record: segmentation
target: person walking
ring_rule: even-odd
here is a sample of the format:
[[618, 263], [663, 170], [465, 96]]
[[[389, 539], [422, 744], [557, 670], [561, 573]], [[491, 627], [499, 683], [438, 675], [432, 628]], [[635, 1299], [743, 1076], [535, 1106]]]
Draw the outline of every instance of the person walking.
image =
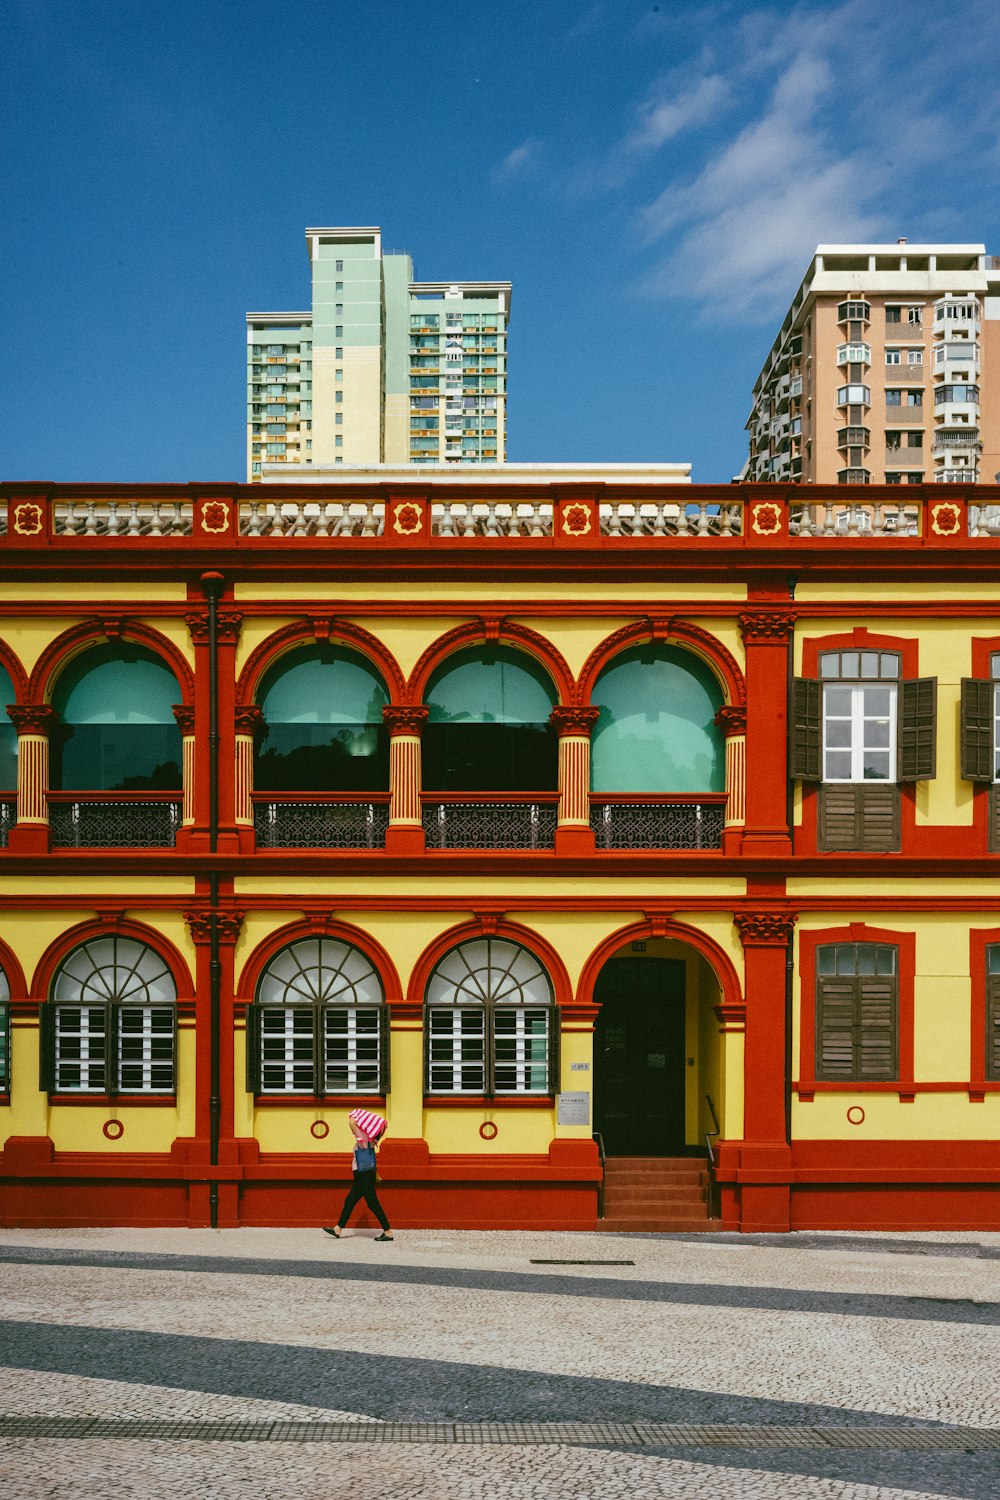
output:
[[353, 1183], [346, 1196], [337, 1225], [323, 1229], [325, 1233], [340, 1238], [354, 1208], [362, 1198], [381, 1225], [383, 1231], [375, 1238], [380, 1241], [393, 1241], [394, 1235], [377, 1195], [376, 1186], [377, 1181], [376, 1158], [377, 1145], [387, 1129], [386, 1120], [370, 1111], [356, 1109], [350, 1113], [348, 1122], [355, 1139], [353, 1158]]

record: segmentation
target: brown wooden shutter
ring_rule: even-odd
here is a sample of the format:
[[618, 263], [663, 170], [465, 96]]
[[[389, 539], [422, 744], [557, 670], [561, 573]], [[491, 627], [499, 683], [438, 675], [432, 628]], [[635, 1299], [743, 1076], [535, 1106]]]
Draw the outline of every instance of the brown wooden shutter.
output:
[[246, 1087], [248, 1092], [255, 1095], [261, 1092], [261, 1041], [260, 1008], [255, 1004], [249, 1004], [246, 1009], [246, 1029], [245, 1034], [246, 1060]]
[[38, 1015], [39, 1023], [39, 1079], [40, 1089], [45, 1092], [55, 1092], [55, 1049], [56, 1043], [55, 1032], [56, 1008], [54, 1003], [42, 1003], [39, 1007]]
[[995, 685], [991, 680], [977, 679], [961, 679], [961, 777], [967, 780], [992, 783], [994, 779], [994, 749], [993, 738]]
[[900, 686], [899, 735], [899, 779], [904, 782], [932, 779], [936, 771], [936, 698], [937, 680], [933, 678], [903, 680]]
[[789, 774], [791, 778], [809, 781], [821, 781], [822, 774], [822, 684], [819, 680], [798, 678], [793, 680]]
[[823, 976], [818, 979], [816, 1017], [816, 1079], [851, 1081], [854, 1077], [856, 987], [858, 980], [850, 978]]
[[896, 977], [880, 976], [862, 976], [856, 982], [859, 988], [856, 1058], [856, 1078], [861, 1081], [877, 1081], [898, 1078], [898, 1043]]
[[1000, 1080], [1000, 974], [987, 975], [986, 1038], [986, 1078], [993, 1080]]
[[900, 849], [899, 789], [891, 782], [860, 782], [856, 783], [825, 783], [820, 787], [819, 809], [818, 848], [823, 851], [891, 852]]

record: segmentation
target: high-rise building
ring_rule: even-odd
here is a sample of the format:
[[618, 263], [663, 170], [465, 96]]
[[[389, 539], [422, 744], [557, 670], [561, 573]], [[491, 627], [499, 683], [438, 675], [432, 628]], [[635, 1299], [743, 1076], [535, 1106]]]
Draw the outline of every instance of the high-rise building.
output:
[[247, 314], [247, 479], [259, 482], [271, 468], [280, 476], [292, 466], [314, 469], [345, 465], [504, 462], [506, 449], [506, 339], [511, 289], [510, 282], [414, 282], [410, 255], [383, 251], [379, 227], [306, 229], [306, 239], [312, 270], [312, 312], [268, 312]]
[[748, 428], [750, 436], [746, 478], [755, 481], [805, 481], [848, 484], [990, 481], [1000, 466], [1000, 261], [986, 254], [984, 244], [912, 244], [900, 239], [896, 244], [819, 244], [756, 382]]

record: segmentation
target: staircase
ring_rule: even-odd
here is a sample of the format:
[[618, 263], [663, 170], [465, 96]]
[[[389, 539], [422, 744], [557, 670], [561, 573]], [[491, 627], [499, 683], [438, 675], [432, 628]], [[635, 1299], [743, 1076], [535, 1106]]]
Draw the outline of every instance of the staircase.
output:
[[629, 1157], [608, 1157], [605, 1169], [604, 1218], [597, 1222], [597, 1229], [606, 1232], [686, 1232], [719, 1229], [719, 1221], [708, 1218], [708, 1175], [706, 1163], [699, 1158]]

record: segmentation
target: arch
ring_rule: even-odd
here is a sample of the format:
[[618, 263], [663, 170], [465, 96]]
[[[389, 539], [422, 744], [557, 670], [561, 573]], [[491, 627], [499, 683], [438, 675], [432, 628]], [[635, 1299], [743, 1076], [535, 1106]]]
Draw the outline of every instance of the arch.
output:
[[141, 622], [127, 620], [114, 628], [107, 622], [89, 621], [73, 627], [60, 635], [45, 648], [32, 671], [28, 687], [28, 701], [34, 704], [50, 703], [58, 678], [69, 663], [92, 646], [105, 644], [119, 640], [144, 647], [165, 660], [175, 675], [181, 695], [181, 704], [193, 704], [194, 684], [193, 673], [186, 659], [171, 641], [159, 632]]
[[577, 991], [577, 1003], [593, 1007], [597, 978], [606, 962], [630, 942], [653, 938], [671, 939], [691, 947], [707, 961], [717, 978], [721, 991], [721, 1000], [724, 1005], [741, 1007], [744, 1003], [740, 978], [730, 957], [713, 938], [698, 929], [676, 921], [648, 918], [609, 935], [586, 960], [581, 973]]
[[241, 1006], [251, 1004], [256, 995], [259, 982], [267, 966], [282, 949], [302, 939], [319, 937], [342, 941], [358, 949], [373, 965], [382, 983], [386, 1005], [390, 1007], [401, 1002], [403, 994], [397, 969], [386, 949], [369, 933], [348, 924], [331, 920], [318, 924], [307, 919], [290, 923], [271, 934], [254, 948], [244, 964], [234, 987], [236, 1003]]
[[9, 793], [16, 791], [18, 782], [18, 735], [14, 724], [6, 711], [7, 707], [17, 705], [20, 700], [17, 684], [5, 664], [4, 658], [0, 655], [0, 790]]
[[849, 650], [896, 653], [900, 656], [901, 677], [914, 677], [918, 672], [919, 639], [872, 632], [862, 626], [843, 632], [804, 636], [802, 644], [802, 670], [806, 676], [818, 676], [820, 657], [826, 652]]
[[179, 1006], [187, 1002], [193, 1004], [195, 988], [187, 963], [175, 945], [160, 932], [141, 923], [123, 917], [118, 919], [92, 920], [78, 924], [58, 937], [40, 958], [31, 982], [31, 996], [39, 1003], [44, 1003], [49, 997], [53, 981], [60, 966], [73, 950], [89, 940], [101, 937], [127, 937], [147, 945], [163, 959], [173, 979]]
[[347, 621], [333, 620], [326, 622], [308, 620], [295, 622], [280, 629], [260, 643], [252, 652], [240, 673], [237, 685], [237, 703], [254, 703], [263, 676], [284, 655], [302, 645], [328, 641], [332, 644], [341, 644], [370, 659], [380, 672], [389, 691], [391, 704], [407, 702], [405, 678], [394, 656], [373, 634]]
[[746, 686], [745, 675], [736, 660], [723, 643], [707, 631], [684, 620], [655, 621], [647, 619], [623, 627], [609, 636], [592, 651], [581, 672], [577, 690], [577, 702], [582, 705], [590, 705], [596, 680], [600, 673], [615, 657], [631, 647], [653, 642], [660, 644], [674, 644], [689, 650], [704, 661], [721, 684], [725, 703], [731, 706], [744, 706], [746, 702]]
[[174, 790], [182, 785], [182, 735], [174, 711], [179, 685], [170, 665], [142, 642], [115, 640], [92, 644], [69, 660], [50, 684], [53, 706], [60, 711], [60, 724], [52, 737], [51, 783], [54, 789], [73, 790], [84, 788], [107, 791]]
[[550, 943], [535, 931], [519, 924], [485, 916], [463, 923], [440, 934], [422, 953], [414, 966], [407, 988], [407, 1004], [423, 1008], [429, 978], [438, 962], [452, 949], [469, 940], [490, 937], [507, 939], [524, 947], [537, 958], [545, 970], [552, 986], [553, 1002], [560, 1007], [573, 1005], [573, 993], [568, 974], [560, 956]]
[[482, 619], [464, 623], [443, 635], [425, 649], [412, 671], [407, 683], [407, 702], [422, 705], [430, 677], [452, 655], [463, 648], [493, 644], [523, 651], [534, 658], [552, 680], [558, 703], [567, 704], [573, 701], [574, 679], [564, 657], [552, 643], [536, 632], [515, 622], [501, 621], [494, 627]]
[[0, 938], [0, 968], [6, 977], [9, 993], [8, 1000], [12, 1004], [25, 1000], [28, 996], [29, 992], [23, 969], [15, 953], [4, 941]]
[[[19, 659], [6, 643], [0, 638], [0, 667], [9, 675], [14, 696], [13, 701], [18, 704], [24, 703], [28, 695], [28, 677]], [[7, 704], [5, 699], [0, 705], [0, 713], [6, 708]]]

